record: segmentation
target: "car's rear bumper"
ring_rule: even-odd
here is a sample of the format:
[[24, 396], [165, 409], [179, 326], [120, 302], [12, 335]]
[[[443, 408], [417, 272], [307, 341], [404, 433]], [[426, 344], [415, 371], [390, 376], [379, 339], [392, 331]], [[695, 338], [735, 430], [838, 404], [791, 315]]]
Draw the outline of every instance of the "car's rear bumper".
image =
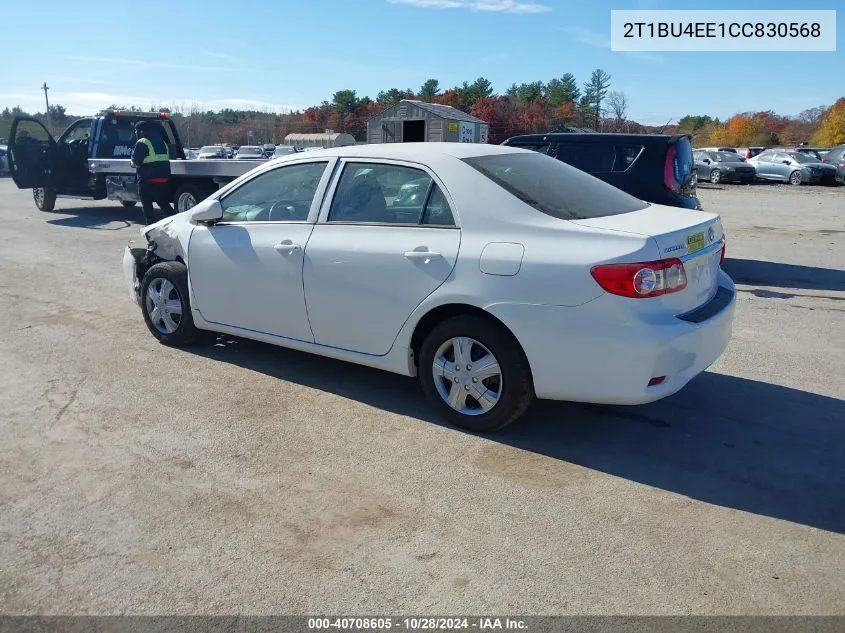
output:
[[[729, 277], [721, 271], [719, 276], [720, 292], [707, 304], [681, 318], [672, 316], [653, 318], [639, 316], [627, 307], [629, 301], [649, 301], [604, 295], [580, 307], [540, 306], [500, 304], [487, 309], [505, 323], [521, 343], [531, 366], [536, 394], [540, 398], [610, 404], [641, 404], [657, 400], [677, 392], [720, 357], [730, 340], [735, 306], [735, 288]], [[649, 380], [665, 375], [664, 383], [649, 387]]]

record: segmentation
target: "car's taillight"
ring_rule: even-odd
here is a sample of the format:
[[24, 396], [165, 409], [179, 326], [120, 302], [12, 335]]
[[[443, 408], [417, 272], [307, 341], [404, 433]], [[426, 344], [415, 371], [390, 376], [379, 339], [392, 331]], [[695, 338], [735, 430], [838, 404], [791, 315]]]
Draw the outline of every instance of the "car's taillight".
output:
[[678, 180], [676, 173], [675, 163], [675, 159], [677, 155], [677, 151], [674, 145], [670, 145], [666, 154], [664, 166], [664, 185], [670, 190], [679, 194], [681, 190], [681, 184]]
[[591, 274], [600, 286], [609, 293], [630, 298], [645, 298], [658, 296], [683, 290], [687, 285], [687, 278], [685, 269], [682, 261], [678, 259], [667, 259], [659, 261], [617, 264], [610, 264], [594, 266], [591, 270]]

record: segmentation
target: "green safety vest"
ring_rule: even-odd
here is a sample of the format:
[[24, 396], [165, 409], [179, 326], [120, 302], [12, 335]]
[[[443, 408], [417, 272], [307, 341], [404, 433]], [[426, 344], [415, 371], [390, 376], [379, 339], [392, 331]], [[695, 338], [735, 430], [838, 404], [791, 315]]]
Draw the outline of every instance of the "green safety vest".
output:
[[143, 143], [148, 148], [148, 156], [144, 158], [143, 164], [147, 164], [159, 162], [170, 161], [169, 153], [157, 154], [151, 141], [145, 137], [138, 140]]

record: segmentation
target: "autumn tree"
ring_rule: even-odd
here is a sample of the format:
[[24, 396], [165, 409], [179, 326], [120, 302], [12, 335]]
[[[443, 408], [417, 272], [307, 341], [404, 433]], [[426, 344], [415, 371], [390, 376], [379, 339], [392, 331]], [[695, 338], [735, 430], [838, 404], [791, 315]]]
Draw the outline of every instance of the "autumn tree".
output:
[[821, 120], [819, 130], [812, 136], [812, 143], [823, 146], [832, 146], [841, 144], [845, 144], [845, 97], [837, 100], [826, 112]]

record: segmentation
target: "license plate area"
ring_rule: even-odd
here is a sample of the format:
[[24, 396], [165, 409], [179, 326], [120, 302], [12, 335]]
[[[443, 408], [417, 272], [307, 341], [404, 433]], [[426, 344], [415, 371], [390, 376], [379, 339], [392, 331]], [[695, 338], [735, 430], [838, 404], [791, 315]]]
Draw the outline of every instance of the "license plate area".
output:
[[705, 232], [701, 231], [687, 236], [687, 252], [690, 254], [697, 252], [705, 248], [706, 244]]

